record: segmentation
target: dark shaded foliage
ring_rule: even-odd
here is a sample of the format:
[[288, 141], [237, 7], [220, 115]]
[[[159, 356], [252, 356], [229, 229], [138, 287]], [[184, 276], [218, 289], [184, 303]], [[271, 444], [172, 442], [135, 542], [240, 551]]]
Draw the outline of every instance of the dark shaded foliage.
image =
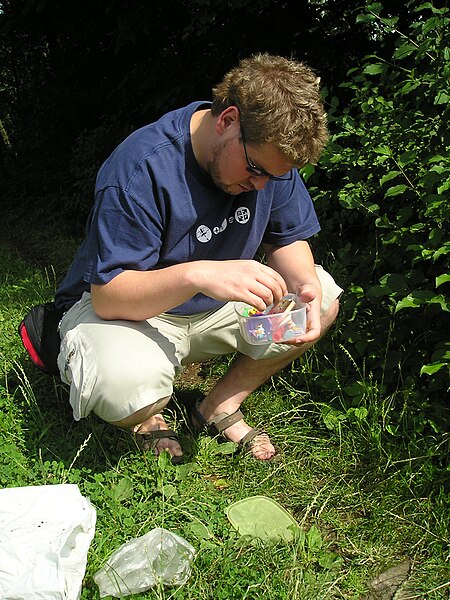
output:
[[[450, 316], [448, 259], [450, 252], [449, 230], [450, 142], [448, 123], [450, 115], [450, 16], [447, 8], [439, 9], [429, 3], [423, 4], [414, 0], [408, 4], [414, 19], [410, 27], [398, 32], [398, 21], [385, 16], [381, 3], [374, 3], [359, 19], [373, 23], [395, 39], [395, 48], [390, 58], [384, 58], [378, 52], [365, 58], [360, 68], [352, 69], [343, 85], [352, 96], [344, 107], [334, 97], [330, 116], [332, 136], [318, 168], [306, 167], [304, 174], [314, 198], [322, 227], [315, 254], [322, 263], [332, 262], [334, 272], [346, 289], [338, 338], [349, 356], [350, 380], [341, 367], [339, 375], [344, 404], [357, 408], [367, 402], [367, 378], [372, 378], [372, 392], [375, 398], [392, 397], [388, 423], [390, 433], [404, 434], [405, 421], [419, 439], [425, 430], [448, 431], [449, 413], [447, 399], [449, 386], [450, 346], [448, 339]], [[354, 383], [355, 365], [361, 370]]]
[[[329, 88], [336, 89], [350, 67], [354, 65], [378, 43], [370, 28], [354, 27], [359, 5], [352, 0], [314, 2], [302, 0], [229, 0], [221, 3], [204, 0], [166, 0], [162, 2], [131, 1], [126, 3], [115, 0], [92, 2], [85, 0], [3, 0], [0, 4], [0, 71], [4, 84], [0, 90], [0, 116], [11, 139], [11, 152], [2, 144], [3, 182], [16, 205], [44, 212], [58, 210], [81, 228], [89, 205], [96, 170], [111, 150], [125, 135], [169, 110], [195, 99], [209, 99], [212, 85], [241, 58], [259, 51], [266, 51], [305, 60], [315, 69]], [[44, 196], [46, 206], [36, 206]]]

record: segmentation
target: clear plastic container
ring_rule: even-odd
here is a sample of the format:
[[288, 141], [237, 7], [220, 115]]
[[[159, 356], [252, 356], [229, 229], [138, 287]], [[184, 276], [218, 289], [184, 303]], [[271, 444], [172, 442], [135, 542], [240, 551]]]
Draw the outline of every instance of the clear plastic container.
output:
[[304, 333], [306, 329], [306, 307], [295, 294], [287, 294], [275, 309], [272, 304], [262, 313], [258, 312], [254, 307], [242, 302], [235, 303], [235, 310], [237, 314], [241, 333], [246, 341], [251, 344], [260, 345], [271, 343], [280, 343], [294, 339]]

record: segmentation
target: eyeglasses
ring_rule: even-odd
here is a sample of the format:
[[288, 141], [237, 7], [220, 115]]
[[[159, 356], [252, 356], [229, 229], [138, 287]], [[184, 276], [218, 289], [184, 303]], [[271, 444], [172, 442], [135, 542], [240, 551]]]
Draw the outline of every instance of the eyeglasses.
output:
[[241, 124], [240, 128], [241, 130], [242, 141], [244, 149], [247, 165], [246, 170], [251, 174], [255, 176], [260, 176], [267, 177], [271, 180], [280, 181], [287, 181], [292, 179], [292, 170], [290, 170], [288, 174], [281, 176], [275, 176], [269, 173], [263, 169], [255, 166], [249, 159], [246, 146], [245, 137], [243, 129]]

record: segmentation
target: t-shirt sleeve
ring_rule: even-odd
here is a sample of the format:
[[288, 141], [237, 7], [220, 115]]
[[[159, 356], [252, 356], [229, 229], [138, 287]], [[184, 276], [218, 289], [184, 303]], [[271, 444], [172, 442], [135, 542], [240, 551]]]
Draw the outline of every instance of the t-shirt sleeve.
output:
[[126, 270], [151, 270], [158, 262], [163, 234], [163, 229], [161, 216], [154, 203], [149, 197], [145, 208], [119, 187], [111, 186], [97, 191], [96, 210], [92, 213], [87, 242], [87, 256], [84, 280], [89, 283], [100, 284], [107, 283], [120, 273]]
[[268, 224], [262, 240], [265, 244], [280, 246], [287, 245], [300, 240], [306, 240], [320, 231], [320, 225], [310, 196], [297, 171], [293, 170], [293, 179], [289, 182], [276, 182], [272, 206]]

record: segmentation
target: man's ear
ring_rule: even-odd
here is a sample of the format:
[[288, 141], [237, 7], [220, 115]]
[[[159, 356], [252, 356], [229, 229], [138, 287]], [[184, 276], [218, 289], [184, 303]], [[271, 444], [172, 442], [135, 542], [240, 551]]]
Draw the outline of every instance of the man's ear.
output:
[[231, 127], [240, 126], [240, 117], [238, 108], [234, 106], [230, 106], [220, 113], [216, 119], [215, 127], [216, 131], [219, 135], [223, 135]]

